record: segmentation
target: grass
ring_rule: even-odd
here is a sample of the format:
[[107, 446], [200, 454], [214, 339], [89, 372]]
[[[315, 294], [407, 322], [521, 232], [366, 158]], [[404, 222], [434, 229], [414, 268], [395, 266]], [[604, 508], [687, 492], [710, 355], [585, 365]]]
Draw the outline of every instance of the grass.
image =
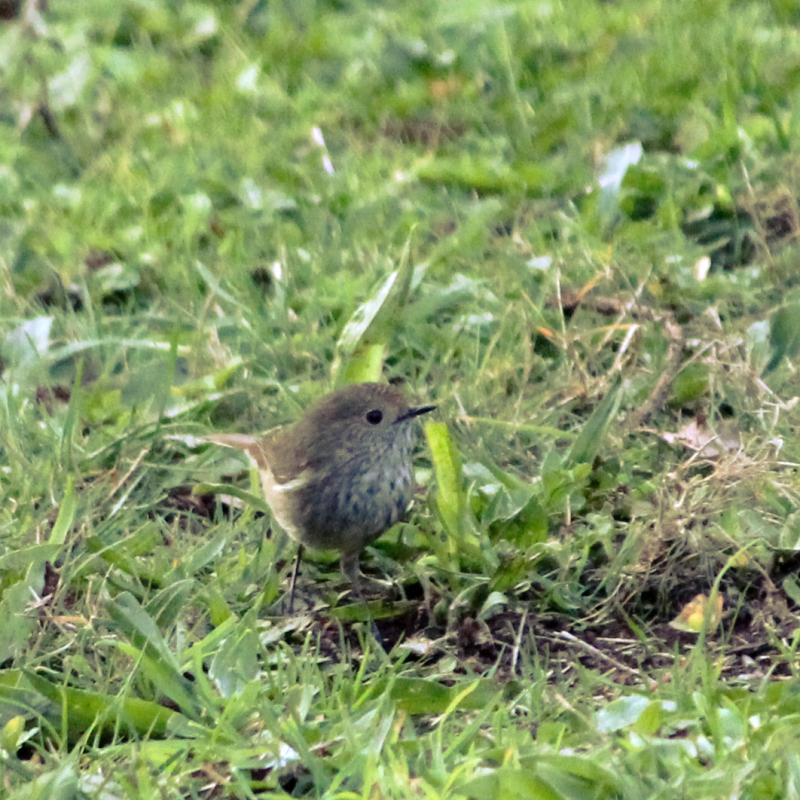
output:
[[[540, 2], [476, 3], [260, 2], [174, 4], [96, 0], [93, 4], [0, 4], [0, 450], [0, 793], [10, 798], [314, 797], [347, 798], [793, 798], [800, 793], [798, 749], [798, 405], [797, 401], [800, 64], [799, 13], [790, 2]], [[377, 374], [440, 406], [420, 441], [417, 499], [410, 518], [367, 549], [363, 566], [395, 586], [365, 608], [350, 598], [331, 553], [311, 553], [301, 573], [299, 614], [281, 613], [293, 551], [260, 502], [258, 481], [236, 456], [198, 442], [210, 430], [258, 431], [291, 419], [333, 384]]]

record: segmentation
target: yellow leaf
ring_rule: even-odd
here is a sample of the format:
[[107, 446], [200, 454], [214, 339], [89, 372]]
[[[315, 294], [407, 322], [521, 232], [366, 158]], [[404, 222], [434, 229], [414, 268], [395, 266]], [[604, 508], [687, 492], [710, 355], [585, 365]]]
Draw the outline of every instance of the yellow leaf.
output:
[[678, 615], [669, 623], [671, 627], [684, 632], [699, 633], [703, 630], [707, 622], [709, 631], [715, 630], [721, 622], [723, 607], [723, 598], [721, 593], [716, 593], [710, 607], [709, 598], [703, 594], [698, 594], [682, 608]]

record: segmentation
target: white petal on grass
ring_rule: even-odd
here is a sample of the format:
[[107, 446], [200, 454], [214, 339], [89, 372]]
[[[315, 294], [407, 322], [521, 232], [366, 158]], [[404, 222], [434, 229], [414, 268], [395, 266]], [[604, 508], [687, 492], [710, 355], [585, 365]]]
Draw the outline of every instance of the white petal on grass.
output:
[[321, 159], [324, 171], [329, 175], [335, 174], [335, 170], [332, 161], [328, 152], [323, 133], [318, 126], [313, 126], [310, 132], [310, 137], [313, 144], [322, 151]]
[[282, 769], [291, 764], [298, 762], [300, 759], [299, 753], [290, 746], [284, 742], [279, 742], [277, 756], [273, 753], [265, 753], [260, 757], [262, 769], [272, 770]]
[[192, 32], [195, 37], [200, 40], [204, 40], [210, 38], [216, 34], [219, 27], [216, 15], [212, 12], [208, 12], [202, 15], [195, 25]]
[[3, 349], [6, 356], [10, 361], [19, 364], [29, 364], [48, 352], [50, 343], [50, 334], [53, 320], [52, 316], [41, 316], [25, 321], [6, 335]]
[[52, 191], [53, 196], [64, 208], [74, 208], [78, 206], [82, 198], [82, 194], [79, 187], [62, 183], [58, 183], [53, 186]]
[[209, 196], [203, 192], [196, 192], [183, 197], [183, 202], [187, 210], [201, 216], [208, 214], [213, 209], [213, 204]]
[[528, 259], [526, 265], [529, 269], [541, 271], [546, 271], [552, 266], [553, 260], [551, 255], [543, 255], [541, 256], [535, 256]]
[[99, 770], [92, 773], [83, 773], [79, 779], [79, 787], [82, 792], [96, 800], [123, 800], [125, 795], [120, 785]]
[[324, 136], [321, 130], [318, 126], [313, 126], [310, 132], [310, 136], [312, 143], [321, 149], [326, 149], [326, 145], [325, 143]]
[[425, 656], [436, 650], [437, 642], [420, 635], [417, 635], [406, 640], [397, 645], [398, 649], [406, 650], [419, 657]]
[[283, 282], [284, 278], [284, 272], [282, 264], [279, 260], [276, 260], [271, 263], [269, 267], [269, 271], [273, 278], [277, 283]]
[[203, 436], [198, 436], [190, 434], [169, 434], [162, 437], [166, 440], [178, 442], [191, 449], [195, 449], [208, 444], [208, 439]]
[[612, 196], [617, 196], [625, 175], [629, 167], [639, 163], [643, 154], [643, 148], [640, 142], [634, 141], [616, 148], [609, 152], [604, 161], [604, 169], [598, 177], [598, 183], [603, 193]]
[[87, 52], [81, 52], [71, 61], [65, 70], [52, 77], [48, 84], [48, 92], [51, 106], [54, 111], [63, 110], [75, 106], [78, 101], [89, 78], [92, 66], [91, 60]]
[[770, 328], [769, 320], [760, 320], [751, 324], [747, 329], [747, 338], [752, 345], [765, 345], [769, 344]]
[[256, 182], [251, 177], [244, 177], [240, 182], [239, 191], [239, 195], [242, 202], [246, 207], [255, 210], [259, 210], [263, 209], [264, 203], [264, 197], [263, 192]]
[[240, 93], [250, 95], [256, 93], [258, 88], [258, 81], [260, 77], [260, 67], [256, 64], [251, 64], [241, 71], [237, 77], [235, 83], [236, 88]]
[[454, 322], [454, 330], [461, 332], [481, 327], [495, 322], [495, 316], [490, 312], [486, 312], [479, 314], [471, 314], [463, 315]]
[[738, 431], [731, 427], [716, 432], [710, 430], [701, 422], [696, 419], [692, 419], [675, 432], [661, 432], [661, 437], [667, 444], [682, 446], [706, 458], [717, 458], [740, 449], [741, 443]]
[[711, 260], [709, 256], [705, 255], [696, 260], [693, 266], [693, 272], [695, 279], [699, 282], [704, 281], [709, 272], [711, 264]]

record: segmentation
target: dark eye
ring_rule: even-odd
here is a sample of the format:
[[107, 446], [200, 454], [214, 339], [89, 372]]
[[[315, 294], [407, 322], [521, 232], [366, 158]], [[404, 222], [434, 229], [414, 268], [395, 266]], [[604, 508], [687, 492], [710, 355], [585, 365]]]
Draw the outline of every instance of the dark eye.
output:
[[374, 409], [367, 412], [366, 417], [367, 420], [370, 424], [375, 425], [379, 424], [383, 418], [383, 412], [379, 409]]

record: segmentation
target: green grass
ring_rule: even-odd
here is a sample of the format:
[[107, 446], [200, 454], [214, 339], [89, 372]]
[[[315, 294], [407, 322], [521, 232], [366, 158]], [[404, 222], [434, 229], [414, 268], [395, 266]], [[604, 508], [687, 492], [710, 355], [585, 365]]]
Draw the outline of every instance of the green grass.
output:
[[[155, 0], [60, 2], [0, 22], [0, 795], [11, 798], [624, 798], [798, 798], [800, 457], [796, 355], [800, 347], [800, 147], [800, 14], [791, 1], [377, 3], [357, 0], [171, 4]], [[380, 371], [440, 409], [420, 440], [417, 478], [422, 487], [411, 516], [366, 551], [363, 567], [395, 584], [366, 608], [351, 599], [331, 553], [312, 553], [302, 567], [299, 614], [281, 612], [294, 549], [269, 521], [256, 478], [236, 456], [198, 442], [210, 430], [258, 431], [292, 419], [332, 385]], [[669, 625], [697, 594], [712, 598], [686, 632]]]

